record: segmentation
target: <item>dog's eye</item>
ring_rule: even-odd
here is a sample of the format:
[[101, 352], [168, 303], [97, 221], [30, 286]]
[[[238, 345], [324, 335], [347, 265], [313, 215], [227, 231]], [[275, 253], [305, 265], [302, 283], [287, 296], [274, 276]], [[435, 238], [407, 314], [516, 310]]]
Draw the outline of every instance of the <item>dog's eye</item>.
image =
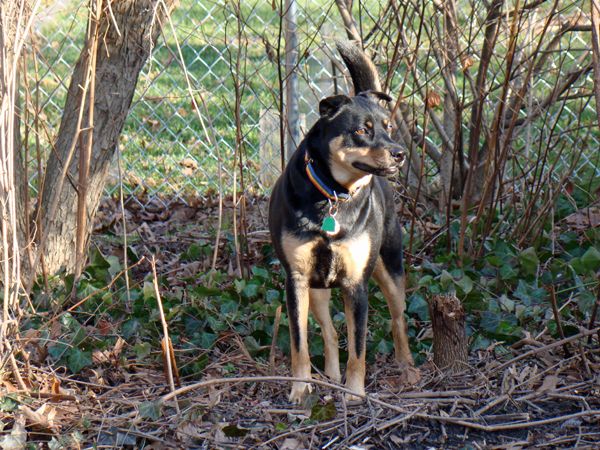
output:
[[355, 131], [355, 134], [360, 135], [365, 135], [367, 132], [366, 128], [360, 128]]
[[389, 134], [392, 134], [393, 130], [393, 125], [390, 123], [389, 122], [386, 126], [386, 129]]

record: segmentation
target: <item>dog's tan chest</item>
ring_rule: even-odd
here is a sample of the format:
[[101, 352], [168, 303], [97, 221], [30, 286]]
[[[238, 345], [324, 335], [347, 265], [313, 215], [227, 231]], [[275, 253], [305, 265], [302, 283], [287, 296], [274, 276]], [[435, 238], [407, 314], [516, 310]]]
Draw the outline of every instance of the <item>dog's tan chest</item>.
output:
[[370, 261], [371, 247], [371, 241], [367, 233], [345, 239], [329, 241], [320, 237], [310, 240], [302, 240], [290, 234], [284, 233], [283, 238], [283, 248], [286, 259], [295, 277], [301, 276], [305, 277], [312, 282], [325, 287], [341, 283], [353, 284], [362, 281], [365, 269]]

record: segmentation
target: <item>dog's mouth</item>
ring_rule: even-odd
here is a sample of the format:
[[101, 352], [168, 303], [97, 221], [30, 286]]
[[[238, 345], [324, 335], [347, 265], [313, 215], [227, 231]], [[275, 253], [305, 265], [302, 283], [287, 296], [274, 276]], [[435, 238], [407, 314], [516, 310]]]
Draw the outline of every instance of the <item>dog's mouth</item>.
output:
[[398, 172], [398, 166], [394, 165], [387, 167], [374, 167], [359, 161], [357, 161], [352, 163], [352, 166], [360, 170], [374, 175], [381, 176], [389, 176], [394, 174]]

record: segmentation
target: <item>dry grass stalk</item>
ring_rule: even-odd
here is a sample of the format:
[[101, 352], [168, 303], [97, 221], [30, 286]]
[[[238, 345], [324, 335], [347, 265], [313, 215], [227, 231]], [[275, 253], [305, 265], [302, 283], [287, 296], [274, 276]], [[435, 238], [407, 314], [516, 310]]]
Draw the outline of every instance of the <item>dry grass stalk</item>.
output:
[[76, 260], [75, 275], [77, 279], [82, 273], [87, 258], [86, 257], [87, 244], [89, 236], [87, 232], [88, 226], [87, 222], [88, 216], [87, 199], [90, 165], [92, 155], [94, 128], [94, 112], [96, 85], [96, 65], [98, 49], [101, 15], [103, 7], [103, 0], [96, 0], [91, 3], [89, 10], [88, 25], [88, 41], [90, 41], [89, 52], [89, 64], [88, 68], [90, 76], [89, 99], [87, 104], [88, 112], [87, 140], [86, 145], [80, 146], [79, 165], [79, 173], [77, 197], [77, 217], [76, 240]]
[[272, 340], [270, 349], [269, 358], [269, 369], [271, 374], [275, 374], [275, 366], [276, 346], [279, 329], [282, 309], [281, 304], [276, 310], [273, 328]]
[[[172, 344], [169, 335], [168, 325], [165, 317], [161, 299], [156, 268], [156, 262], [153, 255], [151, 262], [153, 277], [153, 284], [163, 330], [163, 338], [161, 343], [163, 350], [164, 359], [166, 362], [166, 372], [169, 385], [173, 394], [175, 391], [174, 373], [178, 372], [172, 348]], [[175, 407], [178, 414], [180, 413], [178, 401], [176, 395], [171, 396], [175, 401]]]

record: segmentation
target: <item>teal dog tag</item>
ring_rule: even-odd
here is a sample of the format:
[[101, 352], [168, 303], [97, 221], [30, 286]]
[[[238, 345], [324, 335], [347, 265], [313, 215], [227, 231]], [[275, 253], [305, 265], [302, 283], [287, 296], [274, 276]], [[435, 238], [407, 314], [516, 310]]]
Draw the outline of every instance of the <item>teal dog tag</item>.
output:
[[337, 231], [337, 222], [333, 216], [328, 216], [323, 220], [322, 224], [321, 229], [326, 232], [333, 233]]

